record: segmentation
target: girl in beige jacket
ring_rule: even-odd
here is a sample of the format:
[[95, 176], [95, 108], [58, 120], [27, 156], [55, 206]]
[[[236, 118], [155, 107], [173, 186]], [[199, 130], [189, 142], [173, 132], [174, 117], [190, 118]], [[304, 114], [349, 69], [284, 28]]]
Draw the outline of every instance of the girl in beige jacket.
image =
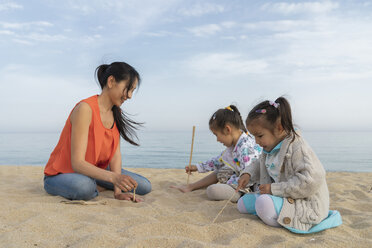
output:
[[255, 136], [256, 142], [263, 148], [263, 152], [258, 160], [241, 172], [238, 188], [243, 188], [251, 181], [259, 184], [259, 194], [247, 194], [238, 201], [238, 210], [242, 213], [256, 214], [265, 223], [272, 226], [282, 226], [295, 233], [307, 233], [316, 232], [342, 224], [341, 215], [336, 211], [329, 211], [329, 195], [324, 168], [314, 152], [301, 136], [295, 130], [292, 122], [291, 109], [287, 100], [280, 96], [275, 102], [265, 101], [254, 107], [250, 112], [246, 120], [247, 128], [251, 134]]

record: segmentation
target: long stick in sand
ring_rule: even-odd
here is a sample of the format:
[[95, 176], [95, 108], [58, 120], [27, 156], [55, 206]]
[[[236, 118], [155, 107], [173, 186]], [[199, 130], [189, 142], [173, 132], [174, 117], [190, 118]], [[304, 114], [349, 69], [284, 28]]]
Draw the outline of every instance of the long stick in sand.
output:
[[190, 171], [191, 167], [192, 156], [193, 150], [194, 139], [195, 131], [195, 126], [193, 126], [192, 141], [191, 145], [191, 149], [189, 163], [189, 170], [187, 180], [187, 185], [189, 185], [189, 177], [191, 173], [191, 169]]
[[226, 203], [224, 206], [217, 215], [212, 222], [212, 224], [215, 223], [215, 222], [219, 216], [223, 211], [226, 207], [229, 202], [230, 202], [237, 192], [234, 192], [234, 193], [231, 197]]

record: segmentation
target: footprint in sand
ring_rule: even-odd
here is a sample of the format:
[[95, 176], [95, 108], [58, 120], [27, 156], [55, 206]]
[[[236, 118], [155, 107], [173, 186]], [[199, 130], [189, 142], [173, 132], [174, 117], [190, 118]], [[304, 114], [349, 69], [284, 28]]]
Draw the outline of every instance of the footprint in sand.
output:
[[350, 225], [351, 228], [356, 229], [363, 229], [371, 227], [371, 224], [366, 222], [356, 222], [358, 223], [354, 223]]
[[234, 237], [234, 235], [227, 234], [225, 235], [220, 235], [215, 239], [211, 241], [214, 243], [219, 244], [226, 245], [230, 244], [231, 241]]
[[287, 240], [283, 237], [278, 235], [274, 235], [270, 236], [266, 236], [262, 237], [261, 242], [259, 246], [260, 247], [267, 247], [273, 245], [275, 246], [282, 242], [284, 242]]

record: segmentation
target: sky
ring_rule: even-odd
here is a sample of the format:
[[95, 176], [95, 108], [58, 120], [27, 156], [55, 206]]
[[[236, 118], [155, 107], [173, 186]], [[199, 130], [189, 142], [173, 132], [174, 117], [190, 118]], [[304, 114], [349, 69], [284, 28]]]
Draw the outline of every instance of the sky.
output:
[[372, 1], [269, 1], [227, 0], [223, 1], [141, 0], [71, 0], [62, 1], [42, 0], [12, 1], [0, 0], [0, 132], [56, 132], [61, 130], [70, 112], [77, 102], [95, 94], [101, 94], [94, 76], [95, 68], [101, 64], [117, 61], [124, 61], [135, 67], [142, 77], [141, 85], [131, 99], [121, 106], [136, 121], [145, 122], [146, 130], [191, 130], [193, 125], [202, 130], [207, 130], [210, 116], [218, 109], [234, 104], [238, 107], [244, 120], [252, 107], [264, 100], [274, 100], [281, 95], [287, 97], [292, 107], [294, 122], [302, 130], [372, 130], [372, 27]]

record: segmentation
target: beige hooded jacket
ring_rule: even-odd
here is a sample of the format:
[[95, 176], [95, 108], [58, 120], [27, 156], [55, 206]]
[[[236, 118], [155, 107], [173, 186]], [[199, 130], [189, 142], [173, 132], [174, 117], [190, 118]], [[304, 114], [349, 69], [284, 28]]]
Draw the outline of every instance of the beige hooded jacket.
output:
[[278, 183], [273, 183], [265, 167], [266, 154], [262, 153], [259, 159], [246, 168], [241, 174], [247, 173], [251, 175], [251, 182], [256, 182], [260, 184], [271, 184], [272, 195], [284, 198], [283, 206], [281, 210], [277, 221], [280, 225], [306, 231], [314, 225], [319, 223], [328, 216], [329, 206], [329, 193], [326, 181], [326, 173], [321, 163], [311, 148], [301, 136], [295, 136], [292, 143], [293, 133], [283, 140], [279, 153], [279, 163], [281, 167]]

